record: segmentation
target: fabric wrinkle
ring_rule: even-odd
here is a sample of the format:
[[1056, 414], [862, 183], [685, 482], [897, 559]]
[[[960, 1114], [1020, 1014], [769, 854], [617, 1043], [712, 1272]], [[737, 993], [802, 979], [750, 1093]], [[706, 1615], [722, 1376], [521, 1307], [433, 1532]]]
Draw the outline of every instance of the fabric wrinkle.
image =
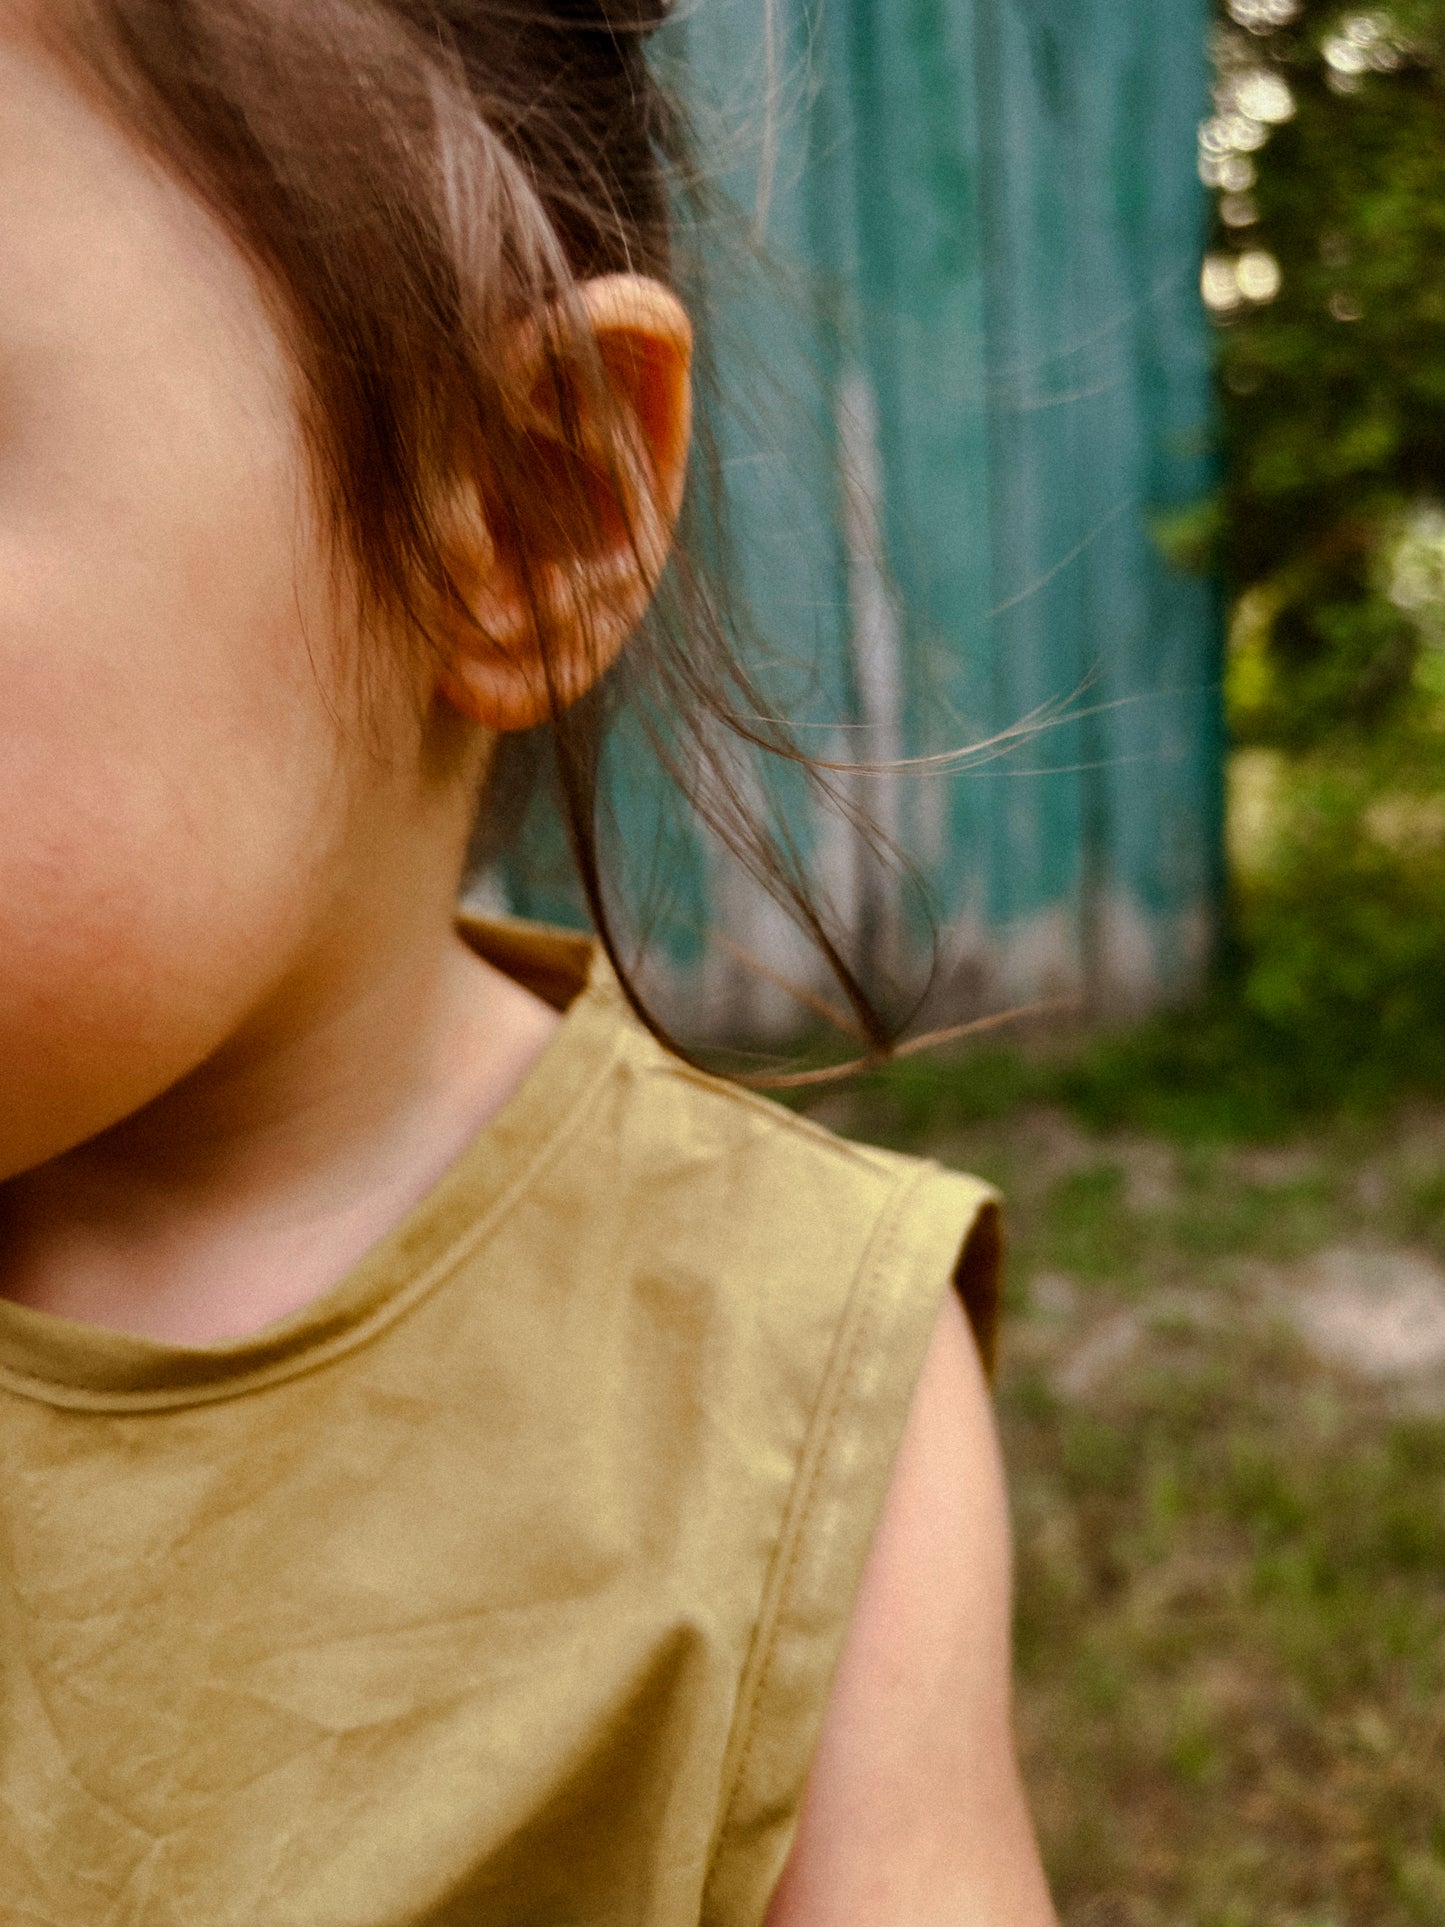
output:
[[[0, 1309], [0, 1918], [70, 1927], [514, 1927], [758, 1927], [795, 1823], [829, 1687], [929, 1336], [970, 1239], [994, 1206], [987, 1186], [880, 1151], [849, 1147], [774, 1106], [678, 1065], [636, 1025], [595, 965], [530, 1081], [416, 1209], [317, 1304], [252, 1341], [192, 1354]], [[554, 991], [582, 954], [562, 944], [537, 966]], [[515, 965], [542, 939], [514, 925], [496, 942]], [[977, 1296], [992, 1302], [994, 1246], [981, 1256]]]

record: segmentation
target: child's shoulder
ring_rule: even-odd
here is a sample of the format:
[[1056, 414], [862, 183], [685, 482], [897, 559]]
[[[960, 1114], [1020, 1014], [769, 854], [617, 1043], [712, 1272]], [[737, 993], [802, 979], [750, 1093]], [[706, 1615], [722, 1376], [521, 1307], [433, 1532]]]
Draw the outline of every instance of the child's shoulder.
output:
[[[768, 1098], [685, 1064], [636, 1023], [604, 984], [592, 1014], [612, 1031], [612, 1054], [572, 1153], [557, 1169], [559, 1211], [586, 1193], [582, 1237], [599, 1277], [612, 1265], [608, 1314], [646, 1337], [623, 1378], [630, 1426], [667, 1441], [667, 1478], [684, 1482], [709, 1614], [736, 1591], [749, 1655], [732, 1691], [735, 1710], [720, 1780], [730, 1790], [717, 1819], [709, 1892], [717, 1918], [756, 1918], [776, 1880], [908, 1415], [951, 1289], [959, 1292], [986, 1363], [992, 1358], [998, 1292], [999, 1202], [987, 1183], [926, 1161], [845, 1140]], [[665, 1374], [668, 1419], [648, 1427], [649, 1387]]]
[[543, 1068], [543, 1081], [566, 1081], [572, 1101], [549, 1106], [556, 1134], [532, 1188], [532, 1208], [567, 1221], [578, 1246], [608, 1253], [609, 1265], [704, 1279], [721, 1304], [732, 1294], [749, 1301], [786, 1283], [781, 1309], [843, 1319], [850, 1301], [936, 1299], [953, 1279], [963, 1295], [986, 1357], [993, 1343], [998, 1247], [997, 1197], [986, 1183], [926, 1161], [844, 1139], [764, 1095], [710, 1074], [677, 1057], [637, 1021], [594, 947], [576, 937], [518, 924], [473, 925], [467, 933], [484, 955], [568, 1013]]

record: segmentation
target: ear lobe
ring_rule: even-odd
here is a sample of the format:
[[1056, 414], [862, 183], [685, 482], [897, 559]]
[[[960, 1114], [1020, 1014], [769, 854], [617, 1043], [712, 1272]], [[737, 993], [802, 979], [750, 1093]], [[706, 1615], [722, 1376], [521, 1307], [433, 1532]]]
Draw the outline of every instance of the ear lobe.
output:
[[666, 561], [684, 492], [691, 425], [691, 324], [674, 294], [641, 275], [615, 275], [581, 283], [563, 329], [525, 323], [515, 343], [525, 442], [541, 515], [516, 517], [517, 527], [539, 531], [526, 556], [509, 555], [488, 524], [479, 493], [469, 489], [454, 548], [455, 579], [467, 606], [449, 626], [452, 648], [439, 687], [456, 708], [491, 731], [531, 728], [584, 694], [610, 666], [645, 612]]

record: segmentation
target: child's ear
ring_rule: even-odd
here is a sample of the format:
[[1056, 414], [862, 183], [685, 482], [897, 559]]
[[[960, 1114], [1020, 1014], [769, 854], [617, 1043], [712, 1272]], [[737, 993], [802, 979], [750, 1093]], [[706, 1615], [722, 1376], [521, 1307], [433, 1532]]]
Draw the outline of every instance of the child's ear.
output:
[[566, 331], [527, 324], [517, 340], [517, 392], [526, 397], [524, 431], [531, 485], [540, 493], [544, 514], [515, 522], [548, 530], [527, 556], [513, 555], [488, 520], [483, 497], [467, 492], [472, 508], [456, 516], [453, 565], [467, 608], [447, 624], [449, 654], [440, 678], [441, 690], [458, 710], [492, 732], [529, 729], [586, 692], [616, 657], [646, 610], [667, 558], [684, 491], [690, 434], [692, 329], [677, 297], [656, 281], [631, 274], [595, 278], [578, 286]]

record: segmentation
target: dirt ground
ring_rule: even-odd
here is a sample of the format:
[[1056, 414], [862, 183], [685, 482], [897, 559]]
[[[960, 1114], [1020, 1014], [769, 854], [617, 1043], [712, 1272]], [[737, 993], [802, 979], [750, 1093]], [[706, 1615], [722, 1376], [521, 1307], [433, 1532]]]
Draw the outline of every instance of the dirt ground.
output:
[[[1445, 1920], [1445, 1112], [1414, 1111], [1386, 1126], [1342, 1125], [1287, 1146], [1228, 1148], [1086, 1134], [1063, 1111], [1035, 1108], [912, 1146], [992, 1178], [1008, 1192], [1013, 1239], [999, 1405], [1012, 1486], [1018, 1548], [1018, 1721], [1026, 1769], [1064, 1927], [1440, 1927]], [[876, 1118], [832, 1118], [867, 1136]]]

